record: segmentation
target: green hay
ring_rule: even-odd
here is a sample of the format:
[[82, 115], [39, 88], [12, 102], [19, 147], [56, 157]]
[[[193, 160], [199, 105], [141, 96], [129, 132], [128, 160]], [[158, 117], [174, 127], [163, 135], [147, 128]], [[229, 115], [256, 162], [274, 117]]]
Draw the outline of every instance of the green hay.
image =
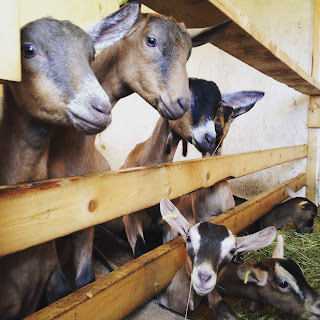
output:
[[[296, 232], [291, 228], [287, 228], [278, 232], [284, 236], [284, 256], [293, 260], [298, 264], [303, 271], [305, 277], [308, 282], [316, 291], [320, 293], [320, 217], [315, 218], [314, 232], [311, 234], [300, 234]], [[253, 320], [285, 320], [298, 319], [300, 318], [290, 315], [284, 314], [270, 307], [265, 307], [264, 309], [251, 313], [248, 312], [248, 302], [244, 300], [233, 301], [233, 309], [240, 319]], [[249, 252], [243, 255], [243, 260], [249, 262], [255, 263], [265, 258], [270, 258], [276, 243], [274, 240], [274, 243], [266, 248], [261, 250]]]

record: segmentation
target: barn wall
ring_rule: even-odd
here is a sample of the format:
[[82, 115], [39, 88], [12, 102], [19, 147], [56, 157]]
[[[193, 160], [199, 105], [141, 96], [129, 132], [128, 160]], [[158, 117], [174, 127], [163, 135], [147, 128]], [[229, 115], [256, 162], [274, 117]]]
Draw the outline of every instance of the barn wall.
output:
[[[211, 45], [210, 44], [194, 49], [188, 64], [188, 71], [190, 76], [215, 81], [223, 92], [230, 92], [242, 90], [260, 90], [265, 92], [265, 97], [248, 113], [235, 120], [224, 143], [223, 154], [235, 153], [307, 143], [307, 123], [308, 97], [264, 75]], [[243, 0], [233, 0], [234, 4], [238, 6], [244, 14], [275, 42], [284, 51], [308, 73], [311, 69], [313, 1], [287, 0], [283, 1], [271, 0], [267, 2], [260, 0], [249, 1]], [[127, 155], [137, 143], [144, 141], [149, 137], [159, 116], [157, 112], [138, 96], [134, 94], [120, 101], [114, 109], [112, 124], [97, 139], [97, 146], [110, 163], [113, 169], [119, 168], [123, 163]], [[249, 198], [261, 192], [306, 170], [306, 160], [301, 160], [257, 173], [231, 182], [232, 187], [237, 195]], [[188, 158], [198, 158], [202, 155], [194, 149], [189, 148]], [[175, 160], [182, 160], [181, 151], [178, 150]]]

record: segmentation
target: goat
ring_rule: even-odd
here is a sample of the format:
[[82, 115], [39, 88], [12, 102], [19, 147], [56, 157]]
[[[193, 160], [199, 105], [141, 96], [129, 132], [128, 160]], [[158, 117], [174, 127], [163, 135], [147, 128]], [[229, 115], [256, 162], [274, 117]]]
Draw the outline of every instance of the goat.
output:
[[284, 312], [312, 320], [320, 319], [320, 299], [319, 294], [314, 291], [306, 281], [300, 268], [295, 262], [289, 259], [284, 259], [283, 254], [283, 239], [281, 235], [277, 236], [278, 242], [271, 258], [264, 259], [253, 266], [245, 264], [240, 264], [233, 262], [226, 265], [221, 272], [217, 285], [217, 289], [222, 296], [229, 296], [247, 299], [260, 304], [267, 304]]
[[[155, 298], [159, 303], [173, 310], [183, 314], [187, 305], [190, 279], [192, 283], [192, 291], [189, 306], [192, 311], [198, 304], [203, 296], [207, 296], [210, 307], [213, 313], [218, 319], [226, 319], [233, 316], [233, 313], [221, 298], [215, 287], [219, 270], [227, 263], [231, 261], [232, 257], [236, 254], [243, 251], [260, 249], [270, 244], [276, 236], [276, 229], [272, 227], [267, 228], [255, 234], [243, 237], [235, 237], [232, 232], [222, 225], [215, 225], [208, 222], [202, 222], [192, 225], [187, 221], [170, 200], [163, 198], [160, 203], [160, 208], [162, 216], [167, 223], [181, 234], [186, 242], [187, 250], [187, 255], [186, 262], [176, 273], [169, 286]], [[225, 314], [220, 313], [227, 309], [229, 314], [225, 318]]]
[[[160, 201], [161, 213], [166, 221], [180, 233], [181, 233], [187, 244], [187, 257], [186, 262], [176, 273], [168, 287], [153, 299], [137, 309], [124, 319], [147, 319], [150, 314], [154, 313], [153, 319], [161, 319], [161, 315], [167, 315], [168, 319], [184, 319], [181, 315], [185, 313], [187, 305], [191, 273], [192, 275], [193, 290], [190, 309], [192, 310], [198, 306], [204, 295], [210, 295], [213, 308], [216, 314], [228, 308], [219, 295], [214, 289], [219, 270], [237, 253], [249, 250], [253, 250], [265, 247], [271, 243], [275, 237], [276, 233], [275, 228], [271, 227], [263, 230], [253, 235], [242, 237], [235, 237], [226, 227], [212, 224], [208, 222], [203, 222], [192, 226], [169, 200], [165, 198]], [[95, 246], [103, 266], [103, 275], [134, 259], [134, 257], [127, 243], [113, 235], [107, 230], [99, 225], [95, 237]], [[115, 249], [113, 250], [107, 245], [105, 239], [109, 242], [114, 244]], [[100, 266], [97, 272], [101, 272]]]
[[[86, 133], [93, 133], [103, 130], [110, 121], [111, 104], [108, 97], [95, 77], [90, 64], [94, 57], [94, 49], [105, 47], [123, 35], [124, 30], [118, 30], [114, 23], [125, 19], [125, 15], [132, 15], [125, 8], [120, 12], [107, 17], [91, 28], [87, 33], [68, 21], [60, 21], [50, 18], [39, 19], [24, 26], [21, 31], [22, 82], [3, 81], [3, 114], [0, 123], [0, 185], [6, 185], [48, 179], [47, 165], [50, 139], [55, 126], [72, 126]], [[0, 319], [20, 319], [36, 311], [41, 295], [45, 288], [45, 302], [50, 303], [67, 294], [70, 290], [60, 269], [54, 241], [46, 243], [0, 258]], [[113, 33], [112, 38], [108, 39], [109, 32]]]
[[[200, 189], [176, 199], [172, 201], [178, 208], [182, 212], [186, 215], [187, 219], [200, 222], [207, 221], [216, 216], [226, 211], [235, 207], [235, 204], [231, 189], [229, 186], [227, 181], [222, 181], [210, 187]], [[225, 105], [226, 111], [224, 117], [219, 118], [216, 125], [217, 135], [217, 155], [221, 154], [223, 142], [234, 119], [239, 116], [249, 111], [255, 104], [259, 100], [264, 96], [263, 92], [248, 91], [250, 92], [240, 92], [232, 94], [223, 94], [221, 98], [222, 105]], [[164, 242], [168, 241], [173, 238], [176, 234], [173, 229], [169, 230], [168, 227], [164, 232]], [[213, 154], [209, 152], [202, 156], [210, 156]]]
[[298, 197], [297, 194], [286, 186], [286, 190], [291, 199], [288, 200], [279, 204], [274, 207], [263, 216], [245, 229], [243, 232], [252, 233], [257, 231], [268, 226], [274, 226], [278, 229], [282, 229], [286, 225], [291, 222], [293, 223], [295, 227], [297, 232], [302, 233], [313, 233], [313, 228], [314, 220], [317, 215], [317, 206], [312, 202], [306, 198], [302, 197]]
[[[174, 119], [180, 117], [189, 107], [191, 101], [188, 85], [188, 79], [186, 71], [186, 63], [191, 53], [192, 46], [197, 46], [211, 41], [229, 26], [230, 21], [211, 28], [187, 30], [183, 24], [179, 24], [171, 18], [150, 14], [142, 14], [126, 37], [119, 41], [114, 45], [100, 52], [93, 63], [93, 67], [98, 80], [109, 96], [112, 108], [120, 98], [122, 98], [135, 92], [139, 94], [165, 117]], [[95, 147], [95, 135], [89, 136], [72, 128], [60, 128], [54, 132], [50, 147], [49, 162], [49, 178], [55, 178], [92, 173], [110, 170], [110, 166], [106, 160]], [[73, 250], [73, 256], [76, 273], [75, 287], [79, 288], [94, 280], [94, 275], [92, 269], [92, 251], [93, 227], [79, 232], [72, 236]]]
[[[181, 118], [174, 121], [160, 118], [148, 140], [137, 145], [129, 154], [122, 168], [155, 164], [167, 162], [172, 162], [179, 142], [182, 139], [191, 143], [203, 154], [208, 153], [212, 154], [216, 149], [220, 152], [222, 142], [226, 135], [233, 120], [240, 115], [250, 110], [264, 94], [258, 91], [243, 91], [221, 96], [219, 89], [214, 82], [189, 78], [189, 85], [192, 98], [191, 109]], [[182, 197], [173, 201], [188, 218], [193, 223], [202, 216], [201, 221], [205, 221], [204, 213], [206, 209], [212, 216], [215, 209], [219, 213], [223, 212], [234, 206], [231, 190], [226, 182], [222, 182], [204, 190], [199, 190], [191, 194]], [[128, 240], [136, 257], [146, 252], [145, 233], [152, 226], [158, 226], [157, 220], [160, 216], [158, 206], [124, 216], [123, 220]], [[164, 232], [164, 242], [171, 240], [172, 236], [166, 226]], [[115, 222], [106, 224], [113, 232], [117, 233]], [[200, 206], [200, 199], [206, 195], [206, 205]], [[192, 211], [195, 204], [197, 209]], [[200, 210], [199, 214], [196, 210]]]

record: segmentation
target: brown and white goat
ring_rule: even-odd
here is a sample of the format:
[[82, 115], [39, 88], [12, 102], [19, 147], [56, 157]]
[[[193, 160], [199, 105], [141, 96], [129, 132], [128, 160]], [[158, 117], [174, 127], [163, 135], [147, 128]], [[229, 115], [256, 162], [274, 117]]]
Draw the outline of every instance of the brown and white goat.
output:
[[[283, 227], [291, 222], [293, 223], [297, 232], [302, 233], [312, 233], [313, 231], [314, 220], [317, 215], [317, 206], [311, 201], [306, 198], [302, 197], [298, 197], [297, 194], [286, 186], [286, 190], [291, 199], [285, 201], [279, 204], [274, 207], [259, 219], [246, 228], [243, 232], [252, 233], [269, 226], [274, 226], [278, 229], [282, 229]], [[237, 197], [235, 198], [237, 205], [247, 200]]]
[[[185, 26], [170, 18], [152, 14], [141, 14], [138, 20], [126, 37], [110, 47], [101, 51], [97, 56], [93, 64], [94, 71], [100, 83], [107, 93], [113, 107], [119, 99], [136, 92], [156, 109], [165, 117], [171, 119], [180, 118], [189, 107], [191, 101], [186, 70], [186, 64], [193, 46], [198, 46], [211, 41], [229, 26], [230, 21], [211, 28], [187, 30]], [[49, 178], [56, 178], [111, 170], [109, 164], [95, 147], [95, 135], [89, 136], [72, 128], [60, 128], [54, 132], [50, 148], [49, 163]], [[79, 288], [94, 280], [91, 259], [92, 250], [93, 228], [78, 232], [72, 237], [74, 262], [76, 271], [75, 287]]]
[[[183, 314], [186, 310], [191, 278], [192, 286], [189, 307], [192, 311], [197, 306], [203, 296], [207, 296], [209, 305], [214, 315], [218, 319], [227, 319], [234, 314], [224, 302], [215, 288], [219, 271], [223, 268], [226, 263], [230, 262], [233, 256], [240, 252], [262, 248], [270, 244], [276, 236], [276, 229], [273, 227], [267, 228], [255, 234], [243, 237], [236, 237], [225, 227], [221, 225], [215, 225], [208, 222], [203, 222], [191, 225], [178, 210], [169, 199], [163, 198], [160, 203], [160, 207], [161, 213], [165, 221], [178, 231], [183, 237], [186, 242], [187, 252], [187, 256], [186, 263], [176, 273], [169, 286], [161, 293], [156, 298], [157, 301], [168, 308]], [[227, 316], [220, 313], [226, 309], [228, 310]]]
[[[207, 188], [203, 188], [173, 200], [173, 202], [181, 212], [183, 212], [186, 217], [189, 221], [198, 222], [207, 221], [216, 216], [234, 207], [235, 203], [232, 193], [227, 181], [222, 181]], [[215, 120], [216, 135], [216, 139], [215, 143], [216, 147], [216, 151], [214, 155], [220, 155], [221, 153], [223, 142], [233, 121], [239, 116], [249, 111], [255, 104], [259, 100], [264, 96], [264, 92], [254, 91], [245, 91], [241, 92], [238, 92], [226, 94], [222, 94], [221, 99], [221, 104], [224, 108], [224, 112]], [[164, 242], [169, 241], [178, 234], [167, 226], [164, 230]], [[207, 152], [204, 156], [211, 156], [213, 152]]]
[[[72, 126], [86, 133], [96, 132], [105, 128], [110, 121], [111, 104], [108, 97], [96, 79], [90, 65], [94, 57], [94, 49], [107, 46], [122, 36], [124, 31], [114, 28], [114, 23], [125, 19], [124, 12], [128, 9], [124, 9], [120, 15], [113, 15], [102, 20], [87, 33], [68, 21], [60, 21], [49, 18], [40, 19], [26, 25], [21, 31], [21, 46], [22, 82], [3, 81], [3, 111], [0, 123], [0, 185], [9, 185], [47, 179], [47, 164], [50, 138], [55, 126]], [[39, 302], [40, 297], [46, 285], [45, 301], [49, 303], [67, 294], [69, 289], [60, 269], [54, 241], [46, 243], [0, 258], [0, 319], [20, 319], [34, 312]], [[112, 38], [108, 39], [109, 32], [113, 33]]]
[[271, 258], [264, 259], [253, 266], [246, 264], [239, 264], [235, 262], [231, 262], [224, 267], [219, 278], [217, 285], [218, 290], [221, 295], [247, 299], [260, 304], [267, 304], [284, 312], [295, 315], [301, 316], [305, 319], [313, 320], [320, 319], [320, 299], [319, 294], [314, 291], [307, 282], [299, 266], [292, 259], [284, 259], [283, 252], [283, 238], [279, 234], [277, 245]]
[[[238, 92], [227, 95], [222, 98], [218, 87], [214, 82], [190, 78], [189, 85], [192, 98], [191, 108], [181, 119], [169, 121], [160, 117], [150, 138], [144, 142], [137, 145], [129, 154], [122, 168], [172, 162], [179, 142], [183, 140], [193, 144], [203, 154], [212, 153], [220, 147], [222, 141], [226, 135], [232, 121], [238, 116], [250, 110], [259, 99], [263, 96], [263, 92]], [[132, 249], [137, 257], [146, 251], [145, 240], [145, 234], [151, 226], [158, 225], [156, 221], [160, 215], [158, 205], [126, 216], [123, 219], [127, 237]], [[208, 200], [212, 206], [210, 213], [214, 210], [225, 211], [234, 205], [232, 194], [227, 182], [223, 182], [208, 189], [211, 196]], [[195, 222], [194, 217], [198, 220], [198, 214], [193, 214], [192, 200], [199, 206], [201, 205], [188, 195], [173, 201], [179, 204], [179, 209], [188, 217], [189, 221]], [[198, 196], [198, 200], [208, 192], [200, 190]], [[165, 241], [170, 240], [167, 229], [165, 226]], [[199, 208], [201, 215], [206, 208]], [[228, 204], [231, 196], [232, 203]]]

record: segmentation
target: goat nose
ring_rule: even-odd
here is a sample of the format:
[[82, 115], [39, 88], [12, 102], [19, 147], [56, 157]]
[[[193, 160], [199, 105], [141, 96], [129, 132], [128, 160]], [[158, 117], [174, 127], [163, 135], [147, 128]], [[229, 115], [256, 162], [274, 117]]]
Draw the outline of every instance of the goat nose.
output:
[[184, 112], [186, 112], [189, 108], [190, 107], [190, 103], [189, 99], [181, 98], [179, 98], [178, 101], [178, 103], [181, 107]]
[[213, 135], [209, 133], [206, 133], [205, 136], [206, 141], [210, 144], [214, 144], [215, 140], [216, 137]]
[[93, 103], [92, 106], [94, 109], [102, 113], [107, 115], [110, 114], [110, 110], [111, 111], [108, 105], [104, 105], [97, 103]]
[[204, 283], [208, 282], [212, 277], [212, 275], [211, 274], [207, 274], [200, 272], [198, 272], [198, 276], [201, 282]]

